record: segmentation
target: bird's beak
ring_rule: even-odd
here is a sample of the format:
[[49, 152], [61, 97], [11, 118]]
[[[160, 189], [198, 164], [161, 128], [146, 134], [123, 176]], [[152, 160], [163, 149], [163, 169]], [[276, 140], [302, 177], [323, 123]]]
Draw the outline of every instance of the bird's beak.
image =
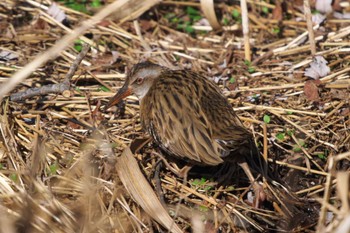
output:
[[133, 93], [132, 88], [128, 87], [128, 85], [125, 85], [120, 89], [119, 90], [115, 96], [113, 96], [105, 107], [106, 110], [115, 105], [119, 103], [121, 100], [130, 95]]

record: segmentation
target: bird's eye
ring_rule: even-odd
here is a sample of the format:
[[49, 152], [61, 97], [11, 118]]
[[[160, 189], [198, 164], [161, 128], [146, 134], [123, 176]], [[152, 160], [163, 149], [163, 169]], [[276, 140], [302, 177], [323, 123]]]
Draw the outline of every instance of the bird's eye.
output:
[[137, 84], [141, 84], [143, 82], [143, 78], [137, 78], [136, 81]]

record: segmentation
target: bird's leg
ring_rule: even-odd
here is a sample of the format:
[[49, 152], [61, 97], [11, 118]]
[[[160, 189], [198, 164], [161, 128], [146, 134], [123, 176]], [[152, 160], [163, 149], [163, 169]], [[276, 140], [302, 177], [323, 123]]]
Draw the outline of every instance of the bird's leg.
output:
[[255, 207], [258, 208], [259, 206], [260, 201], [264, 201], [266, 198], [263, 188], [254, 178], [248, 165], [246, 162], [241, 162], [243, 163], [238, 163], [239, 165], [244, 171], [250, 181], [254, 191], [256, 197], [255, 198]]
[[181, 178], [185, 178], [183, 179], [187, 180], [188, 173], [192, 166], [188, 165], [186, 165], [180, 169], [175, 163], [169, 164], [169, 163], [160, 153], [152, 152], [155, 154], [160, 157], [167, 168], [172, 172]]

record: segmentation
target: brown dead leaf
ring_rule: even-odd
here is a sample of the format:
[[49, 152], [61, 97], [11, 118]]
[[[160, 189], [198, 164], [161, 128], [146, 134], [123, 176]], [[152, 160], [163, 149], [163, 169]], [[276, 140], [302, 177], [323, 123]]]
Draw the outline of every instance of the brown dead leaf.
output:
[[229, 82], [228, 87], [229, 90], [231, 91], [236, 90], [238, 86], [238, 82], [232, 82], [234, 83]]
[[157, 196], [148, 182], [142, 173], [130, 149], [127, 147], [123, 152], [121, 156], [117, 160], [116, 169], [121, 180], [124, 186], [132, 197], [142, 208], [146, 213], [156, 221], [162, 225], [171, 232], [176, 233], [181, 233], [182, 231], [170, 216], [167, 211], [160, 202]]
[[81, 128], [81, 125], [75, 123], [71, 121], [68, 121], [67, 123], [67, 127], [73, 129], [77, 129]]
[[111, 24], [110, 20], [103, 20], [97, 24], [100, 26], [107, 27]]
[[313, 101], [319, 100], [320, 98], [318, 91], [318, 86], [319, 86], [321, 82], [318, 80], [307, 80], [304, 87], [304, 92], [308, 100]]
[[343, 116], [347, 116], [350, 115], [350, 108], [345, 108], [343, 109], [342, 109], [340, 114]]
[[348, 100], [349, 98], [349, 92], [347, 90], [335, 89], [331, 89], [331, 92], [332, 98], [342, 100]]
[[154, 26], [154, 22], [149, 20], [140, 20], [139, 23], [140, 21], [140, 25], [142, 28], [143, 29], [146, 31], [147, 31], [153, 28]]
[[32, 25], [32, 30], [49, 30], [50, 28], [49, 24], [44, 20], [41, 18], [39, 18], [33, 22]]
[[283, 19], [283, 14], [282, 7], [280, 2], [277, 2], [275, 7], [272, 13], [272, 19], [274, 19], [280, 21]]

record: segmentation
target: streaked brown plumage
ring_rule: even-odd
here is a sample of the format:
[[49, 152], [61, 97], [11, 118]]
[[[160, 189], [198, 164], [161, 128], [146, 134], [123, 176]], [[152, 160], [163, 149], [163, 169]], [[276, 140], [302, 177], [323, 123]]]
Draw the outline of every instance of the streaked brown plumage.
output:
[[[187, 70], [173, 70], [148, 62], [143, 62], [134, 66], [130, 72], [123, 87], [119, 91], [110, 101], [107, 105], [107, 109], [128, 95], [133, 93], [140, 99], [140, 110], [142, 126], [153, 138], [162, 150], [168, 154], [185, 160], [192, 164], [215, 166], [227, 161], [237, 162], [241, 165], [247, 162], [253, 169], [263, 173], [264, 166], [259, 164], [261, 161], [251, 133], [243, 126], [226, 98], [215, 84], [203, 76]], [[242, 166], [250, 179], [254, 180], [247, 166]]]
[[[215, 84], [203, 76], [187, 70], [173, 70], [148, 62], [144, 62], [135, 65], [129, 73], [124, 85], [105, 107], [108, 108], [118, 103], [125, 97], [133, 93], [140, 99], [140, 112], [143, 129], [147, 131], [165, 154], [184, 160], [193, 165], [213, 166], [224, 163], [234, 166], [238, 163], [243, 169], [252, 183], [258, 200], [261, 198], [260, 187], [255, 181], [250, 169], [260, 172], [279, 193], [287, 193], [282, 195], [282, 208], [286, 211], [286, 215], [294, 219], [302, 219], [304, 215], [293, 204], [300, 201], [282, 185], [272, 180], [265, 161], [259, 154], [252, 135], [242, 124], [226, 98]], [[285, 202], [292, 203], [290, 208]]]

